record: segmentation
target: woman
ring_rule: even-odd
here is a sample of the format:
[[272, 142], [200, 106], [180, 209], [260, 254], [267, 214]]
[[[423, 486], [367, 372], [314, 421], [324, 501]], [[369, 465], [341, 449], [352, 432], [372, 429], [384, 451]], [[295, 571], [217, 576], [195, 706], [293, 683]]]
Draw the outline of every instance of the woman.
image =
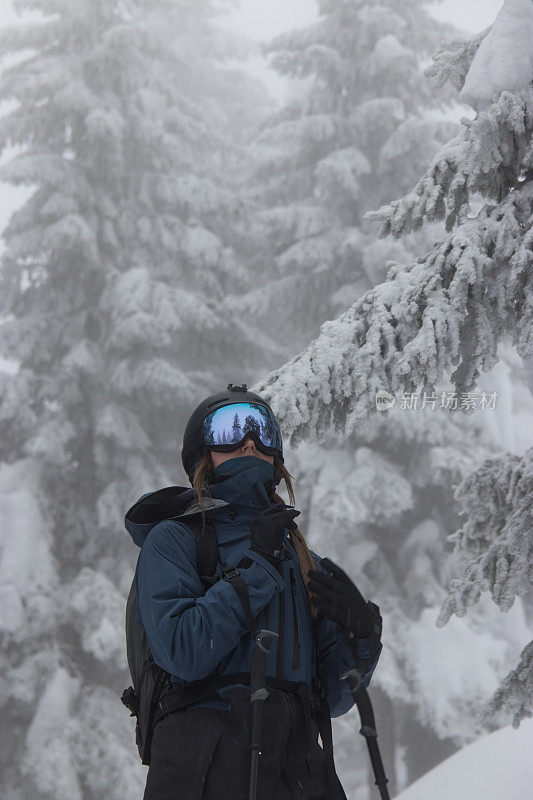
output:
[[[249, 673], [254, 646], [252, 626], [276, 631], [267, 661], [268, 696], [263, 706], [261, 750], [257, 790], [258, 800], [331, 800], [345, 795], [334, 772], [331, 749], [319, 747], [317, 719], [326, 699], [332, 717], [346, 713], [355, 702], [343, 674], [356, 666], [367, 685], [380, 653], [381, 620], [377, 606], [365, 602], [349, 577], [331, 562], [310, 552], [293, 519], [301, 513], [285, 504], [274, 488], [284, 479], [291, 503], [295, 502], [290, 476], [284, 465], [281, 433], [271, 408], [260, 396], [230, 384], [227, 390], [207, 397], [194, 411], [185, 429], [182, 461], [193, 487], [189, 514], [197, 513], [214, 527], [219, 550], [218, 579], [204, 594], [197, 567], [197, 542], [183, 515], [168, 514], [152, 527], [141, 548], [136, 572], [138, 612], [156, 664], [173, 676], [163, 702], [171, 702], [174, 694], [215, 676], [218, 688], [206, 697], [163, 717], [155, 726], [144, 800], [244, 800], [249, 797], [251, 711]], [[237, 576], [243, 592], [228, 576]], [[150, 503], [152, 495], [146, 495], [139, 502]], [[322, 681], [322, 706], [318, 679]]]

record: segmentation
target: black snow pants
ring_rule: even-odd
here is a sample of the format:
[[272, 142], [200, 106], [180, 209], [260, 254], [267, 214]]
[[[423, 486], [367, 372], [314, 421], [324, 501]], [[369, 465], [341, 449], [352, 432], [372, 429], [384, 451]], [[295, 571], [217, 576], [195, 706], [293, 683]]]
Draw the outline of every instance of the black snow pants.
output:
[[[152, 743], [151, 758], [143, 800], [248, 800], [249, 794], [251, 753], [250, 748], [251, 708], [249, 687], [235, 687], [224, 692], [231, 705], [231, 710], [220, 710], [202, 707], [182, 708], [167, 715], [155, 725]], [[306, 699], [303, 692], [290, 692], [271, 688], [263, 709], [262, 746], [258, 771], [257, 800], [328, 800], [325, 753], [318, 742], [318, 730], [310, 701]]]

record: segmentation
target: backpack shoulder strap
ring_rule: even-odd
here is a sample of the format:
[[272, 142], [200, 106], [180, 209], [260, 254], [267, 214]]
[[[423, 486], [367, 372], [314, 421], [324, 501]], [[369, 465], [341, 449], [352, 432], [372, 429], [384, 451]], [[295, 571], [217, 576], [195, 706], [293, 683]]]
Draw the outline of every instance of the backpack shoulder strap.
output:
[[[215, 574], [219, 556], [217, 537], [213, 523], [207, 518], [202, 526], [202, 518], [194, 514], [185, 524], [193, 530], [197, 541], [198, 553], [197, 566], [203, 588], [205, 592], [219, 580], [219, 576]], [[253, 636], [255, 632], [255, 621], [251, 611], [249, 595], [246, 585], [239, 572], [238, 567], [233, 567], [223, 570], [222, 577], [230, 582], [237, 593], [245, 614], [248, 626]], [[245, 558], [240, 562], [244, 567]]]
[[215, 573], [219, 558], [218, 543], [213, 523], [206, 518], [203, 525], [201, 515], [195, 515], [185, 520], [180, 520], [193, 531], [196, 539], [198, 552], [197, 563], [198, 572], [200, 576], [204, 590], [205, 591], [218, 581], [218, 577]]

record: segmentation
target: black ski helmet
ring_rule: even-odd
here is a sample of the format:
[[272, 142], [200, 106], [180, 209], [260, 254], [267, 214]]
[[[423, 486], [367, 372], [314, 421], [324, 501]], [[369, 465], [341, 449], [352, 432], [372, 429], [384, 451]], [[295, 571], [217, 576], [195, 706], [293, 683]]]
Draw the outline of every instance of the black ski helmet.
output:
[[[184, 433], [181, 454], [182, 464], [191, 482], [192, 482], [197, 462], [201, 459], [208, 449], [202, 440], [202, 423], [209, 414], [221, 407], [237, 403], [255, 403], [265, 406], [273, 413], [269, 404], [257, 394], [247, 390], [246, 384], [233, 386], [230, 382], [227, 387], [226, 391], [218, 392], [207, 397], [195, 408], [186, 425]], [[282, 462], [284, 461], [282, 448], [278, 453]]]

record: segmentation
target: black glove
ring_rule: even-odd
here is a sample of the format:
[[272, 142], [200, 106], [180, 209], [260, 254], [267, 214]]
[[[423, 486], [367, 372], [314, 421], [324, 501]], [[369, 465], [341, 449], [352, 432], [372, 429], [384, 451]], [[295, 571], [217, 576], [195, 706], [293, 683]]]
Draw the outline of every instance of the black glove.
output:
[[251, 549], [264, 557], [276, 566], [281, 561], [283, 552], [282, 546], [286, 528], [293, 530], [298, 527], [292, 520], [302, 512], [295, 509], [277, 504], [264, 511], [250, 522], [251, 542]]
[[370, 602], [366, 602], [358, 589], [345, 572], [328, 558], [323, 558], [321, 564], [330, 574], [315, 570], [309, 572], [309, 590], [317, 595], [310, 599], [321, 614], [337, 622], [350, 638], [362, 638], [370, 636], [374, 640], [379, 641], [381, 634], [381, 617], [378, 606]]

